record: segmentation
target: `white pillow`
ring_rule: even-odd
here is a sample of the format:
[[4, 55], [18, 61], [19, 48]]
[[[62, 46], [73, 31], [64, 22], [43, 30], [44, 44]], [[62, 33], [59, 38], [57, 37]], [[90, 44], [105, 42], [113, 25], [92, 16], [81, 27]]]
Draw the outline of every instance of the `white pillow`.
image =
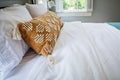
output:
[[38, 16], [42, 15], [48, 11], [45, 5], [41, 3], [42, 4], [30, 4], [26, 3], [26, 7], [30, 13], [33, 18], [37, 17]]
[[[4, 35], [7, 39], [12, 39], [10, 38], [17, 39], [21, 38], [18, 31], [17, 28], [17, 24], [21, 22], [25, 22], [31, 20], [32, 18], [25, 6], [19, 6], [15, 7], [10, 7], [3, 9], [0, 10], [0, 35]], [[17, 34], [18, 32], [18, 35], [15, 34]]]
[[9, 40], [5, 39], [5, 37], [1, 35], [0, 36], [0, 80], [4, 80], [5, 78], [8, 74], [9, 72], [10, 74], [10, 71], [16, 67], [21, 61], [24, 55], [28, 49], [28, 47], [23, 40], [11, 40], [13, 39]]
[[12, 8], [13, 7], [23, 6], [21, 4], [12, 4]]
[[[19, 35], [17, 28], [17, 24], [20, 22], [25, 22], [31, 20], [32, 18], [25, 6], [19, 6], [17, 7], [10, 7], [3, 9], [0, 10], [0, 80], [5, 78], [10, 71], [14, 68], [21, 62], [22, 58], [28, 49], [29, 48], [23, 40], [18, 40], [20, 38], [17, 38], [22, 36], [18, 35], [16, 37], [16, 33], [18, 33]], [[14, 39], [15, 39], [17, 40], [13, 40]]]

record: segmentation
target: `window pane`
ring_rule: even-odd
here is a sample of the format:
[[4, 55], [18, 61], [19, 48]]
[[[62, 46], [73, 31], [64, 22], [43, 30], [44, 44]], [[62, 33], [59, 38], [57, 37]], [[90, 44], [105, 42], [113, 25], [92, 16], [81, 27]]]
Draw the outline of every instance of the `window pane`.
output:
[[63, 0], [63, 10], [73, 10], [84, 9], [85, 7], [85, 0]]
[[85, 7], [85, 0], [78, 0], [78, 9], [84, 9]]

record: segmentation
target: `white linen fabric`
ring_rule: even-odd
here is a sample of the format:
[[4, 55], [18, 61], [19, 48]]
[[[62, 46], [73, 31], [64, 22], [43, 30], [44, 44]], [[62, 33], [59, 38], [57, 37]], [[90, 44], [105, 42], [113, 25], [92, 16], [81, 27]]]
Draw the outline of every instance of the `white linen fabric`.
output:
[[[120, 80], [120, 75], [119, 77], [120, 71], [120, 46], [120, 31], [113, 27], [105, 23], [88, 23], [70, 22], [65, 22], [58, 39], [54, 50], [52, 55], [55, 57], [56, 63], [52, 66], [54, 67], [49, 67], [47, 61], [44, 57], [40, 56], [37, 56], [30, 60], [31, 61], [30, 63], [28, 62], [31, 65], [25, 64], [24, 64], [18, 72], [13, 75], [9, 76], [6, 80], [16, 80], [14, 79], [21, 80]], [[33, 62], [32, 62], [31, 60], [33, 60]], [[25, 73], [28, 72], [27, 74]]]
[[24, 22], [28, 21], [32, 19], [31, 15], [30, 15], [25, 6], [20, 6], [16, 7], [8, 7], [0, 10], [0, 80], [5, 78], [7, 74], [21, 62], [22, 58], [28, 49], [29, 48], [26, 44], [21, 38], [21, 34], [20, 36], [18, 29], [17, 28], [17, 24], [20, 22]]
[[47, 8], [46, 6], [45, 8], [45, 5], [41, 3], [42, 4], [30, 4], [26, 3], [26, 7], [30, 13], [33, 18], [37, 17], [42, 15], [48, 11]]
[[32, 18], [25, 6], [18, 6], [16, 7], [8, 7], [0, 10], [0, 35], [2, 35], [6, 37], [8, 39], [12, 39], [10, 38], [14, 39], [19, 40], [21, 39], [21, 37], [18, 30], [17, 29], [17, 24], [21, 22], [25, 22], [31, 20]]
[[0, 35], [0, 80], [2, 80], [6, 77], [9, 72], [10, 74], [10, 71], [18, 65], [21, 61], [24, 55], [28, 49], [28, 47], [23, 40], [14, 40], [8, 39], [10, 40], [4, 39], [6, 38]]

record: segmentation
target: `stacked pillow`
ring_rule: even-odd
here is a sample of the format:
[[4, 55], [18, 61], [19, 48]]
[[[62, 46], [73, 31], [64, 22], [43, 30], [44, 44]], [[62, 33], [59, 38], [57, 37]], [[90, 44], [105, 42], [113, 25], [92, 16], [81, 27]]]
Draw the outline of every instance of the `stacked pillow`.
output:
[[[5, 78], [11, 70], [15, 68], [21, 61], [24, 55], [28, 49], [29, 48], [28, 45], [35, 50], [36, 53], [44, 55], [46, 57], [48, 57], [52, 52], [55, 45], [55, 43], [59, 35], [60, 29], [62, 28], [63, 24], [62, 22], [56, 14], [47, 10], [47, 8], [45, 9], [43, 4], [35, 5], [30, 4], [26, 4], [26, 6], [21, 6], [9, 7], [2, 9], [0, 9], [0, 78], [1, 80]], [[33, 17], [34, 19], [31, 18]], [[17, 26], [18, 24], [18, 28]], [[22, 39], [21, 37], [22, 35]]]
[[55, 45], [55, 43], [59, 34], [60, 30], [63, 25], [62, 21], [59, 18], [55, 13], [48, 11], [47, 13], [47, 8], [43, 5], [45, 4], [26, 4], [26, 7], [29, 11], [31, 15], [34, 19], [31, 21], [24, 23], [19, 24], [18, 26], [21, 33], [22, 37], [30, 47], [34, 49], [37, 52], [35, 53], [41, 54], [47, 57], [48, 60], [50, 64], [53, 64], [54, 62], [54, 58], [50, 55], [52, 52]]
[[19, 35], [17, 35], [15, 34], [19, 32], [16, 32], [16, 28], [18, 23], [21, 22], [25, 22], [31, 20], [32, 18], [28, 11], [25, 7], [26, 6], [18, 6], [16, 7], [10, 7], [3, 9], [0, 10], [0, 34], [4, 35], [6, 38], [10, 39], [11, 38], [18, 39]]
[[16, 7], [11, 7], [5, 8], [0, 10], [0, 79], [1, 79], [5, 78], [8, 73], [20, 63], [24, 55], [28, 49], [29, 48], [25, 42], [20, 38], [20, 35], [17, 29], [17, 24], [21, 22], [23, 22], [30, 21], [32, 18], [25, 6], [20, 6]]

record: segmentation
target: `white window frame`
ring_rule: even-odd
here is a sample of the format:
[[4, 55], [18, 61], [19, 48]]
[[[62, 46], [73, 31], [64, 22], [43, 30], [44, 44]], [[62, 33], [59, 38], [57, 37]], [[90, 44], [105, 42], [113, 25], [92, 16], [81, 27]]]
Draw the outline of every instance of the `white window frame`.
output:
[[86, 0], [86, 4], [85, 2], [86, 5], [84, 10], [74, 11], [69, 12], [64, 10], [63, 9], [63, 0], [55, 0], [56, 6], [56, 11], [59, 16], [91, 16], [92, 15], [93, 7], [93, 0]]

